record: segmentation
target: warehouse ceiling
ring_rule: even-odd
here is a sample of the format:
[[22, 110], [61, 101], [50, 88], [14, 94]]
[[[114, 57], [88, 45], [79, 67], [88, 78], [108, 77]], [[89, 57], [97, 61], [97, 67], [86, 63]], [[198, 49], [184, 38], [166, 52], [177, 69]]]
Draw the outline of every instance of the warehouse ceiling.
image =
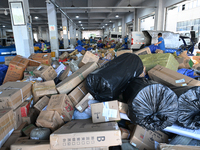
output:
[[[138, 6], [144, 2], [146, 0], [55, 0], [56, 3], [61, 7], [62, 7], [62, 10], [66, 12], [69, 17], [76, 23], [78, 27], [83, 27], [86, 29], [97, 29], [101, 28], [107, 24], [108, 26], [117, 21], [121, 19], [124, 14], [130, 13], [134, 11], [134, 8], [127, 9], [123, 8], [116, 8], [118, 9], [112, 8], [96, 9], [92, 8], [88, 9], [86, 8], [82, 9], [76, 7], [127, 7], [130, 2], [131, 6]], [[33, 30], [37, 30], [38, 26], [42, 26], [42, 28], [47, 28], [48, 26], [47, 12], [46, 8], [46, 4], [45, 0], [29, 0], [30, 14], [31, 12]], [[6, 15], [4, 14], [5, 8], [8, 8], [8, 0], [0, 0], [0, 27], [6, 26], [4, 27], [10, 29], [11, 29], [11, 23], [10, 14]], [[58, 28], [60, 28], [61, 24], [61, 14], [58, 10], [57, 13], [57, 20]], [[120, 17], [116, 18], [116, 14], [120, 15], [118, 16]], [[74, 4], [75, 8], [70, 7]], [[76, 18], [76, 15], [80, 16], [78, 17], [80, 18]], [[9, 9], [6, 10], [9, 12]], [[81, 21], [81, 23], [78, 22]]]

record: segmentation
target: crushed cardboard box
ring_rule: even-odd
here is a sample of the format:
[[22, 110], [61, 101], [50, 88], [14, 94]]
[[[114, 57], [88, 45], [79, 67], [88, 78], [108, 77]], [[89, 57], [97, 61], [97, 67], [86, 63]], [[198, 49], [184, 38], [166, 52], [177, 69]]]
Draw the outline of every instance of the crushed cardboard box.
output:
[[69, 53], [68, 52], [64, 52], [63, 54], [59, 56], [59, 59], [62, 60], [66, 59], [69, 55]]
[[71, 70], [70, 66], [66, 66], [66, 68], [64, 72], [60, 75], [59, 80], [63, 81], [65, 79], [68, 77]]
[[44, 107], [48, 105], [50, 99], [46, 96], [42, 97], [34, 106], [34, 108], [40, 112], [41, 111], [42, 111]]
[[[51, 65], [52, 61], [51, 57], [51, 53], [34, 53], [30, 55], [29, 58], [30, 59], [35, 60], [41, 63], [42, 64], [47, 65]], [[34, 66], [34, 63], [28, 63], [32, 66]]]
[[130, 137], [130, 131], [127, 129], [120, 127], [121, 135], [121, 139], [129, 139]]
[[79, 67], [81, 67], [89, 62], [96, 62], [96, 64], [99, 60], [99, 57], [88, 51], [87, 51], [83, 57], [83, 58], [79, 64]]

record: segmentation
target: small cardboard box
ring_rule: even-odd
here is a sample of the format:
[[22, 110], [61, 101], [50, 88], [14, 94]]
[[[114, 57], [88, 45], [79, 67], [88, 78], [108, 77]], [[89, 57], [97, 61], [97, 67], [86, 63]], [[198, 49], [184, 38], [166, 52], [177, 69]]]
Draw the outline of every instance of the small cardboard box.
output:
[[5, 65], [9, 65], [11, 60], [16, 56], [7, 56], [9, 57], [5, 57]]
[[83, 98], [88, 92], [86, 88], [86, 82], [84, 81], [76, 87], [73, 91], [68, 94], [70, 95], [68, 95], [70, 99], [74, 105], [75, 106], [82, 100], [80, 99], [84, 99]]
[[81, 67], [89, 62], [96, 62], [96, 64], [99, 60], [99, 57], [95, 55], [88, 51], [87, 51], [83, 57], [82, 61], [79, 63], [79, 67]]
[[63, 81], [65, 79], [68, 77], [69, 73], [71, 70], [70, 66], [66, 66], [66, 69], [65, 70], [59, 78], [59, 80]]
[[155, 141], [159, 143], [167, 143], [168, 141], [168, 136], [165, 134], [159, 131], [154, 131], [148, 130], [138, 125], [135, 125], [130, 140], [130, 144], [131, 144], [137, 148], [141, 149], [141, 150], [145, 149], [148, 150], [152, 150], [156, 149], [154, 148], [155, 146], [154, 145]]
[[94, 100], [94, 98], [89, 92], [79, 103], [75, 106], [76, 108], [79, 112], [83, 112], [88, 106], [88, 101], [90, 100]]
[[13, 110], [14, 114], [14, 118], [15, 122], [13, 123], [15, 123], [14, 127], [15, 131], [22, 123], [21, 111], [21, 107], [16, 108], [18, 109]]
[[29, 136], [31, 132], [35, 127], [36, 129], [36, 126], [32, 124], [29, 125], [22, 129], [23, 134], [27, 136]]
[[58, 90], [60, 94], [65, 94], [65, 93], [67, 94], [79, 84], [87, 77], [87, 75], [93, 71], [98, 68], [98, 66], [96, 62], [90, 62], [88, 63], [75, 72], [70, 76], [62, 81], [62, 82], [57, 85], [57, 90]]
[[200, 146], [196, 146], [182, 145], [171, 145], [163, 143], [160, 143], [158, 149], [159, 150], [199, 150], [200, 148]]
[[117, 123], [113, 122], [105, 123], [93, 124], [90, 118], [89, 120], [74, 120], [70, 122], [69, 122], [57, 130], [52, 134], [50, 136], [50, 144], [52, 149], [65, 149], [76, 148], [80, 148], [85, 147], [83, 148], [98, 147], [105, 147], [121, 145], [122, 143], [121, 138], [121, 134]]
[[120, 50], [122, 51], [117, 51], [116, 53], [117, 57], [125, 53], [133, 53], [133, 51], [131, 50]]
[[1, 143], [4, 141], [2, 141], [9, 132], [14, 129], [14, 120], [15, 122], [14, 118], [14, 114], [12, 109], [8, 108], [9, 109], [0, 109], [0, 125], [1, 129], [0, 136], [0, 148], [2, 144], [3, 145], [5, 143]]
[[112, 101], [100, 103], [91, 104], [91, 110], [93, 123], [105, 122], [112, 121], [116, 121], [122, 119], [120, 118], [118, 102], [117, 100], [113, 101]]
[[59, 59], [62, 60], [66, 59], [69, 55], [69, 53], [68, 52], [64, 52], [63, 54], [59, 56]]
[[142, 55], [151, 54], [151, 50], [147, 47], [147, 48], [142, 49], [135, 52], [133, 53], [137, 55]]
[[57, 94], [59, 95], [55, 95], [51, 96], [51, 97], [46, 110], [51, 111], [57, 111], [61, 117], [62, 117], [64, 121], [70, 121], [72, 118], [74, 111], [74, 106], [67, 95], [65, 94]]
[[38, 110], [39, 112], [42, 111], [43, 108], [48, 105], [50, 99], [46, 96], [42, 97], [34, 106], [34, 108]]
[[41, 140], [23, 140], [15, 142], [12, 146], [11, 144], [11, 150], [50, 150], [50, 148], [49, 141]]
[[33, 72], [37, 77], [41, 77], [47, 81], [52, 80], [53, 80], [57, 77], [57, 73], [56, 72], [52, 66], [40, 65], [40, 66], [33, 71]]
[[57, 129], [63, 125], [64, 123], [61, 117], [57, 111], [41, 111], [40, 114], [37, 119], [36, 124], [39, 127], [45, 127], [51, 129], [53, 131]]
[[28, 100], [24, 101], [19, 107], [21, 108], [21, 116], [23, 117], [27, 117], [29, 112], [31, 101], [26, 101]]
[[128, 104], [120, 102], [118, 102], [119, 110], [120, 114], [121, 113], [127, 114], [128, 112]]
[[128, 129], [122, 128], [120, 126], [121, 135], [121, 139], [129, 139], [130, 135], [130, 131]]
[[28, 124], [32, 124], [30, 123], [34, 124], [36, 120], [38, 115], [37, 114], [35, 110], [36, 109], [31, 109], [30, 108], [29, 113], [27, 117], [22, 117], [22, 121], [25, 122], [27, 122]]
[[[51, 57], [51, 53], [34, 53], [30, 55], [29, 58], [30, 59], [35, 60], [41, 63], [41, 64], [50, 65], [51, 65], [52, 61]], [[34, 63], [30, 62], [29, 65], [34, 66]]]
[[5, 76], [3, 84], [9, 81], [14, 81], [21, 80], [23, 77], [23, 73], [28, 65], [29, 61], [28, 59], [18, 55], [14, 57], [10, 62], [9, 67], [7, 71], [6, 76]]
[[28, 98], [31, 94], [32, 96], [31, 89], [32, 84], [29, 82], [8, 82], [0, 86], [0, 93], [1, 91], [0, 98], [0, 109], [6, 108], [10, 108], [15, 109], [24, 102], [24, 100]]
[[161, 66], [159, 65], [156, 66], [148, 72], [149, 77], [153, 80], [158, 82], [169, 87], [184, 86], [200, 86], [200, 81], [194, 79], [187, 76], [181, 74], [177, 72]]
[[44, 82], [40, 83], [37, 83], [33, 84], [33, 93], [34, 97], [41, 97], [47, 95], [53, 94], [57, 94], [57, 92], [54, 81], [52, 80]]

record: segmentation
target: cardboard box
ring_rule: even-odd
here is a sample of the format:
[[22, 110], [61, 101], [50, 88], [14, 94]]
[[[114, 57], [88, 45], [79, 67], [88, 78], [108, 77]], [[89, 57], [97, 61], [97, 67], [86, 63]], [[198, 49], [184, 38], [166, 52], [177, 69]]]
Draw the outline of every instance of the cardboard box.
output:
[[151, 49], [150, 51], [149, 47], [145, 48], [144, 48], [140, 50], [132, 52], [135, 54], [138, 55], [142, 55], [151, 54]]
[[143, 72], [144, 73], [140, 74], [139, 78], [140, 77], [145, 77], [146, 75], [146, 67], [144, 65]]
[[89, 93], [85, 96], [84, 97], [76, 106], [75, 106], [78, 111], [82, 113], [88, 106], [88, 101], [90, 100], [94, 100], [94, 97]]
[[69, 97], [65, 94], [57, 94], [59, 95], [55, 95], [51, 96], [51, 97], [46, 110], [51, 111], [57, 111], [61, 117], [62, 117], [64, 121], [70, 121], [72, 118], [74, 111], [74, 106], [72, 102], [70, 101]]
[[22, 134], [22, 129], [28, 125], [28, 123], [27, 122], [23, 122], [16, 130], [15, 129], [13, 133], [16, 134]]
[[165, 134], [159, 131], [154, 131], [148, 130], [138, 125], [135, 125], [130, 140], [130, 144], [131, 144], [137, 148], [141, 149], [142, 150], [153, 150], [155, 149], [154, 146], [155, 141], [159, 143], [167, 143], [168, 141], [168, 136]]
[[69, 76], [69, 73], [71, 70], [70, 66], [66, 66], [66, 69], [65, 70], [59, 78], [59, 80], [63, 81], [65, 79]]
[[14, 57], [10, 62], [9, 67], [7, 71], [6, 76], [5, 76], [3, 84], [9, 81], [14, 81], [21, 80], [23, 77], [23, 73], [28, 65], [29, 61], [28, 59], [18, 55]]
[[130, 131], [128, 129], [122, 128], [120, 126], [121, 135], [121, 139], [129, 139], [130, 135]]
[[112, 101], [100, 103], [91, 104], [91, 110], [93, 123], [105, 122], [110, 121], [116, 121], [122, 119], [120, 118], [118, 102], [116, 99], [116, 101]]
[[133, 51], [131, 50], [120, 50], [122, 51], [117, 51], [116, 53], [117, 57], [125, 53], [133, 53]]
[[38, 115], [37, 114], [35, 110], [34, 109], [30, 109], [29, 112], [29, 113], [27, 117], [22, 117], [22, 121], [25, 122], [27, 122], [29, 124], [35, 124], [35, 122], [37, 118]]
[[57, 92], [54, 81], [52, 80], [44, 82], [40, 83], [37, 83], [33, 84], [33, 93], [34, 97], [41, 97], [47, 95], [53, 94], [57, 94]]
[[8, 108], [9, 109], [0, 109], [0, 125], [1, 129], [0, 136], [0, 148], [4, 143], [5, 141], [3, 140], [8, 134], [11, 130], [14, 130], [14, 115], [13, 110]]
[[49, 141], [41, 140], [20, 140], [22, 141], [18, 141], [12, 145], [11, 146], [11, 150], [50, 150], [50, 148]]
[[98, 66], [96, 63], [97, 62], [90, 62], [88, 63], [75, 72], [70, 76], [62, 81], [62, 82], [57, 85], [57, 91], [58, 89], [59, 93], [64, 94], [66, 93], [67, 94], [73, 89], [87, 77], [87, 75], [99, 67]]
[[27, 66], [26, 71], [33, 71], [39, 67], [37, 66]]
[[96, 62], [96, 63], [99, 61], [99, 57], [96, 55], [95, 55], [92, 53], [88, 51], [87, 51], [83, 57], [82, 61], [80, 62], [78, 66], [81, 67], [89, 62]]
[[41, 111], [41, 112], [37, 119], [36, 124], [39, 127], [45, 127], [51, 129], [53, 131], [57, 129], [63, 125], [64, 123], [61, 117], [57, 111]]
[[104, 60], [99, 60], [98, 63], [99, 67], [101, 67], [110, 61]]
[[19, 106], [21, 109], [21, 117], [27, 117], [29, 112], [31, 101], [25, 101]]
[[21, 111], [21, 107], [16, 108], [18, 109], [13, 110], [14, 114], [14, 129], [16, 130], [22, 123]]
[[34, 106], [34, 108], [38, 110], [39, 112], [42, 111], [43, 108], [48, 105], [50, 99], [46, 96], [42, 97]]
[[105, 147], [121, 145], [122, 144], [121, 139], [121, 134], [117, 123], [113, 122], [107, 123], [93, 124], [91, 120], [91, 119], [87, 120], [74, 120], [70, 122], [69, 122], [57, 130], [52, 134], [50, 136], [50, 144], [52, 149], [64, 149], [75, 148], [79, 148], [86, 147], [84, 148], [93, 147]]
[[[29, 58], [30, 59], [35, 60], [41, 63], [41, 64], [50, 65], [51, 65], [52, 61], [51, 57], [51, 53], [34, 53], [30, 55]], [[30, 63], [32, 62], [28, 63], [33, 66], [34, 66], [34, 63]]]
[[127, 114], [128, 112], [128, 104], [122, 102], [118, 102], [119, 110], [120, 114], [121, 113]]
[[182, 145], [171, 145], [162, 143], [160, 144], [159, 145], [158, 150], [199, 150], [200, 148], [200, 146], [196, 146]]
[[194, 79], [187, 76], [181, 74], [177, 72], [166, 68], [159, 65], [158, 65], [152, 69], [148, 72], [149, 77], [153, 80], [158, 82], [169, 87], [184, 86], [200, 86], [200, 81]]
[[16, 142], [17, 140], [21, 135], [21, 133], [17, 133], [16, 135], [16, 133], [12, 133], [10, 137], [8, 139], [3, 146], [4, 147], [9, 148], [10, 150], [10, 146]]
[[76, 87], [73, 91], [68, 94], [70, 95], [68, 95], [70, 99], [74, 105], [75, 106], [82, 100], [80, 99], [84, 99], [83, 98], [88, 92], [86, 88], [86, 82], [84, 81]]
[[64, 52], [63, 54], [59, 56], [59, 59], [62, 60], [66, 59], [69, 55], [69, 53], [68, 52]]
[[32, 124], [29, 125], [22, 129], [23, 134], [27, 136], [29, 136], [31, 132], [35, 127], [36, 129], [36, 126]]
[[184, 68], [189, 69], [190, 69], [190, 65], [189, 64], [190, 58], [177, 57], [176, 60], [177, 60], [179, 64], [178, 69]]
[[33, 72], [37, 77], [41, 77], [47, 81], [52, 80], [53, 80], [57, 77], [57, 73], [56, 72], [52, 66], [40, 65], [38, 68], [33, 71]]
[[32, 95], [31, 90], [31, 86], [33, 85], [29, 82], [8, 82], [0, 86], [0, 93], [1, 91], [0, 98], [0, 109], [6, 108], [10, 108], [15, 109], [24, 102], [24, 100], [31, 96]]
[[16, 56], [7, 56], [9, 57], [5, 57], [5, 65], [9, 65], [11, 60]]

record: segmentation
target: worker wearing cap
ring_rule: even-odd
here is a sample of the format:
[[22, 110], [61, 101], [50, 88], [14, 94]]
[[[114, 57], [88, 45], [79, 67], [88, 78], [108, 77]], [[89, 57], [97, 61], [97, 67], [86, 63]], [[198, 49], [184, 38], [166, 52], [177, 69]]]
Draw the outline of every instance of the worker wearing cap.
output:
[[45, 40], [42, 40], [40, 41], [42, 45], [41, 46], [41, 50], [44, 52], [42, 53], [47, 53], [47, 47], [44, 41]]
[[165, 43], [163, 38], [162, 37], [162, 33], [158, 33], [158, 43], [153, 44], [156, 45], [158, 45], [159, 49], [165, 51]]

